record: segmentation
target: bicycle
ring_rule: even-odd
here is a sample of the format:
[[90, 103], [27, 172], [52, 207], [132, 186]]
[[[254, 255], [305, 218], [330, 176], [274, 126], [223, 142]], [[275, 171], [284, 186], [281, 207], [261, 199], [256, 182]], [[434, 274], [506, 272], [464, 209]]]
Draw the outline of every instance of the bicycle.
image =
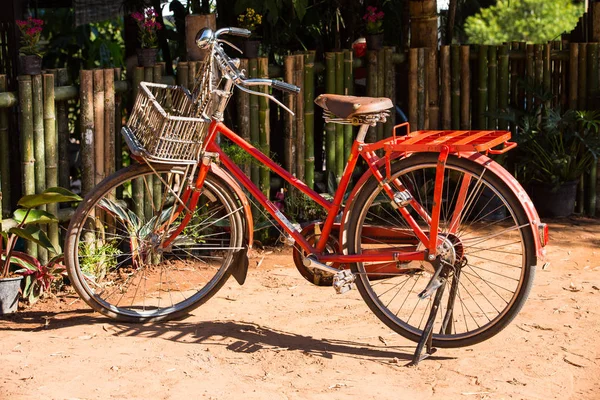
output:
[[[367, 128], [385, 120], [392, 105], [390, 99], [323, 95], [314, 101], [324, 108], [325, 121], [360, 126], [333, 201], [318, 194], [223, 124], [223, 113], [235, 88], [268, 98], [290, 111], [271, 94], [250, 89], [256, 86], [271, 87], [295, 95], [299, 88], [278, 80], [246, 78], [237, 61], [224, 51], [222, 35], [249, 36], [248, 30], [227, 27], [214, 32], [205, 28], [197, 35], [197, 44], [209, 53], [192, 92], [177, 86], [142, 83], [132, 115], [122, 132], [136, 163], [108, 177], [87, 195], [72, 218], [67, 234], [65, 258], [72, 285], [85, 302], [98, 312], [115, 319], [136, 322], [158, 321], [183, 316], [212, 297], [232, 274], [240, 285], [245, 282], [248, 266], [247, 253], [253, 242], [252, 210], [242, 187], [251, 193], [294, 242], [294, 262], [304, 277], [317, 284], [331, 283], [339, 294], [356, 286], [367, 305], [382, 322], [399, 334], [418, 343], [413, 360], [414, 365], [440, 347], [465, 347], [489, 339], [507, 326], [521, 309], [530, 290], [538, 257], [543, 257], [549, 234], [524, 190], [506, 170], [486, 156], [511, 150], [510, 131], [411, 131], [407, 123], [396, 126], [390, 137], [375, 143], [364, 143]], [[220, 148], [217, 137], [227, 138], [326, 210], [328, 218], [299, 230]], [[363, 159], [367, 168], [342, 204], [359, 158]]]

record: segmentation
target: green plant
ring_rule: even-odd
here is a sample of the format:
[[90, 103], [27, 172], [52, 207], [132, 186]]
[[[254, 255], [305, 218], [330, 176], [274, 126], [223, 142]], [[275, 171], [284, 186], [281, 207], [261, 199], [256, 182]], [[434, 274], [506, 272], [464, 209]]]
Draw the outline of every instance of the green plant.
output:
[[102, 243], [94, 242], [81, 242], [79, 247], [80, 259], [80, 267], [82, 272], [93, 281], [99, 281], [106, 277], [107, 274], [117, 266], [117, 256], [122, 253], [115, 245], [114, 241], [109, 241]]
[[25, 280], [22, 295], [30, 304], [34, 304], [42, 295], [53, 287], [62, 284], [63, 279], [66, 275], [66, 267], [62, 265], [63, 255], [59, 255], [53, 258], [45, 265], [41, 264], [36, 258], [24, 253], [14, 251], [11, 258], [13, 263], [23, 268], [14, 272], [23, 276]]
[[43, 20], [30, 17], [26, 20], [17, 20], [16, 23], [21, 33], [21, 42], [22, 46], [20, 49], [20, 53], [24, 55], [35, 55], [41, 57], [42, 53], [39, 47], [39, 43], [44, 24]]
[[363, 19], [366, 23], [366, 30], [367, 34], [378, 34], [383, 32], [383, 19], [385, 15], [383, 11], [378, 11], [377, 7], [371, 6], [367, 6], [367, 13], [363, 17]]
[[137, 12], [131, 14], [132, 18], [137, 21], [139, 30], [138, 34], [140, 42], [142, 48], [153, 48], [157, 47], [158, 43], [157, 31], [162, 29], [162, 25], [156, 19], [158, 15], [153, 9], [148, 9], [145, 13]]

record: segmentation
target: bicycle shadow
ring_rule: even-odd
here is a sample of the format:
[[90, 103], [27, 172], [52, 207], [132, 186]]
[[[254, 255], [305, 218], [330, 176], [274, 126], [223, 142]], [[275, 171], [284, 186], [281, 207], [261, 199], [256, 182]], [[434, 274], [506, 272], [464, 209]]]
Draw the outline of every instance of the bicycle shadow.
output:
[[[188, 322], [181, 320], [150, 324], [137, 324], [116, 322], [87, 310], [77, 310], [63, 313], [45, 312], [25, 312], [17, 314], [11, 318], [19, 327], [10, 327], [6, 320], [0, 321], [0, 331], [20, 331], [35, 332], [45, 330], [56, 330], [79, 325], [102, 325], [103, 329], [111, 335], [119, 337], [137, 337], [161, 339], [184, 344], [200, 344], [212, 346], [222, 346], [233, 352], [249, 354], [262, 350], [283, 351], [299, 351], [309, 355], [329, 359], [338, 356], [353, 358], [385, 364], [396, 361], [407, 361], [412, 360], [414, 345], [397, 346], [375, 345], [359, 341], [343, 340], [328, 338], [318, 338], [277, 329], [250, 322], [229, 320], [217, 321]], [[429, 359], [441, 361], [456, 358], [433, 355]]]

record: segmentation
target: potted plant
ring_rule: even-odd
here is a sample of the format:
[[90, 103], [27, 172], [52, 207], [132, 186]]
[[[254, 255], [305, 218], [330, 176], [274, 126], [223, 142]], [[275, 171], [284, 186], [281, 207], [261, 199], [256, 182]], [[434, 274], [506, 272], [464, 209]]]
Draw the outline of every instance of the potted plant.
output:
[[[19, 291], [23, 277], [27, 277], [24, 292], [31, 300], [36, 298], [43, 290], [48, 288], [55, 275], [61, 273], [57, 263], [59, 258], [53, 258], [48, 265], [43, 266], [34, 258], [28, 255], [14, 250], [18, 238], [31, 241], [58, 255], [61, 251], [60, 246], [52, 243], [39, 225], [58, 222], [57, 218], [50, 213], [36, 208], [42, 205], [64, 202], [82, 201], [80, 197], [63, 188], [50, 188], [39, 194], [23, 196], [18, 203], [19, 208], [14, 213], [14, 219], [16, 226], [1, 232], [0, 249], [1, 260], [0, 265], [0, 314], [7, 314], [15, 311], [18, 303]], [[2, 246], [4, 241], [7, 247]]]
[[[247, 8], [245, 13], [238, 16], [237, 20], [239, 27], [246, 29], [252, 32], [252, 36], [256, 37], [254, 33], [258, 26], [260, 26], [262, 22], [262, 15], [257, 13], [253, 8]], [[259, 50], [260, 40], [245, 40], [243, 43], [242, 49], [245, 57], [250, 58], [257, 58], [259, 54]]]
[[138, 65], [144, 67], [152, 67], [156, 62], [156, 58], [158, 51], [158, 42], [157, 31], [162, 29], [162, 25], [156, 20], [157, 15], [154, 9], [148, 9], [145, 13], [137, 12], [132, 13], [131, 16], [137, 23], [139, 30], [138, 35], [141, 47], [141, 48], [137, 50], [138, 61]]
[[383, 11], [378, 11], [377, 7], [372, 6], [368, 6], [366, 14], [363, 17], [363, 19], [366, 23], [366, 31], [367, 35], [366, 38], [367, 48], [370, 50], [378, 50], [382, 48], [383, 42], [383, 19], [385, 15]]
[[570, 215], [574, 209], [577, 184], [584, 173], [589, 170], [600, 154], [600, 111], [583, 111], [569, 110], [563, 113], [556, 109], [541, 107], [541, 113], [523, 119], [516, 137], [519, 146], [517, 171], [529, 186], [531, 197], [538, 211], [541, 216], [558, 217]]
[[39, 43], [44, 24], [43, 20], [30, 17], [26, 20], [17, 20], [16, 23], [21, 33], [21, 42], [22, 46], [19, 50], [20, 54], [20, 73], [26, 75], [36, 75], [41, 73], [42, 53], [40, 49]]

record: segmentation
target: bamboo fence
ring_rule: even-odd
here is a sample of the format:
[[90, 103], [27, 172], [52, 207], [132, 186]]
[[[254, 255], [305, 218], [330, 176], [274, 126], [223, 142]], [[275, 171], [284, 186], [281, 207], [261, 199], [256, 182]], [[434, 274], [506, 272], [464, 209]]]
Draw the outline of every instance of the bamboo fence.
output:
[[[369, 52], [361, 59], [354, 59], [351, 51], [328, 52], [320, 56], [313, 51], [284, 56], [281, 66], [268, 65], [267, 58], [240, 60], [249, 77], [279, 78], [302, 87], [301, 96], [273, 92], [295, 113], [295, 118], [269, 104], [266, 99], [238, 92], [232, 104], [234, 111], [228, 117], [241, 136], [272, 156], [294, 175], [320, 192], [326, 192], [330, 174], [340, 181], [355, 131], [352, 126], [325, 124], [320, 117], [321, 112], [312, 102], [320, 92], [392, 98], [395, 104], [406, 110], [412, 129], [516, 129], [513, 123], [499, 115], [511, 109], [532, 111], [540, 100], [533, 95], [541, 90], [552, 94], [547, 105], [561, 109], [597, 109], [600, 103], [600, 79], [598, 43], [572, 43], [556, 41], [541, 45], [512, 43], [495, 46], [442, 46], [439, 50], [411, 48], [407, 54], [398, 53], [392, 47]], [[196, 62], [180, 62], [176, 78], [164, 76], [164, 65], [133, 69], [131, 85], [122, 81], [120, 69], [81, 70], [78, 86], [70, 86], [64, 69], [46, 71], [43, 75], [18, 77], [18, 92], [7, 92], [6, 77], [0, 74], [0, 183], [3, 216], [8, 217], [20, 195], [39, 192], [50, 186], [69, 186], [70, 174], [67, 148], [70, 138], [67, 101], [79, 99], [81, 109], [79, 119], [82, 193], [86, 195], [100, 180], [123, 167], [121, 129], [125, 92], [135, 96], [140, 80], [175, 83], [189, 87], [193, 86], [198, 66]], [[598, 177], [596, 164], [581, 180], [576, 211], [594, 216], [600, 207], [597, 199]], [[267, 196], [272, 197], [280, 185], [265, 168], [249, 163], [242, 167]], [[150, 178], [145, 188], [142, 181], [133, 184], [134, 208], [136, 212], [150, 213], [153, 205], [144, 203], [144, 191], [159, 191], [159, 185]], [[20, 166], [11, 156], [10, 121], [13, 109], [17, 107], [20, 136]], [[393, 111], [390, 120], [368, 130], [367, 140], [374, 141], [391, 135], [399, 114]], [[48, 233], [54, 243], [61, 241], [57, 224], [48, 226]], [[27, 251], [43, 259], [48, 256], [40, 249], [29, 243]], [[65, 220], [69, 214], [51, 205], [48, 210]], [[15, 179], [23, 185], [16, 189]], [[365, 76], [364, 84], [356, 79]]]

